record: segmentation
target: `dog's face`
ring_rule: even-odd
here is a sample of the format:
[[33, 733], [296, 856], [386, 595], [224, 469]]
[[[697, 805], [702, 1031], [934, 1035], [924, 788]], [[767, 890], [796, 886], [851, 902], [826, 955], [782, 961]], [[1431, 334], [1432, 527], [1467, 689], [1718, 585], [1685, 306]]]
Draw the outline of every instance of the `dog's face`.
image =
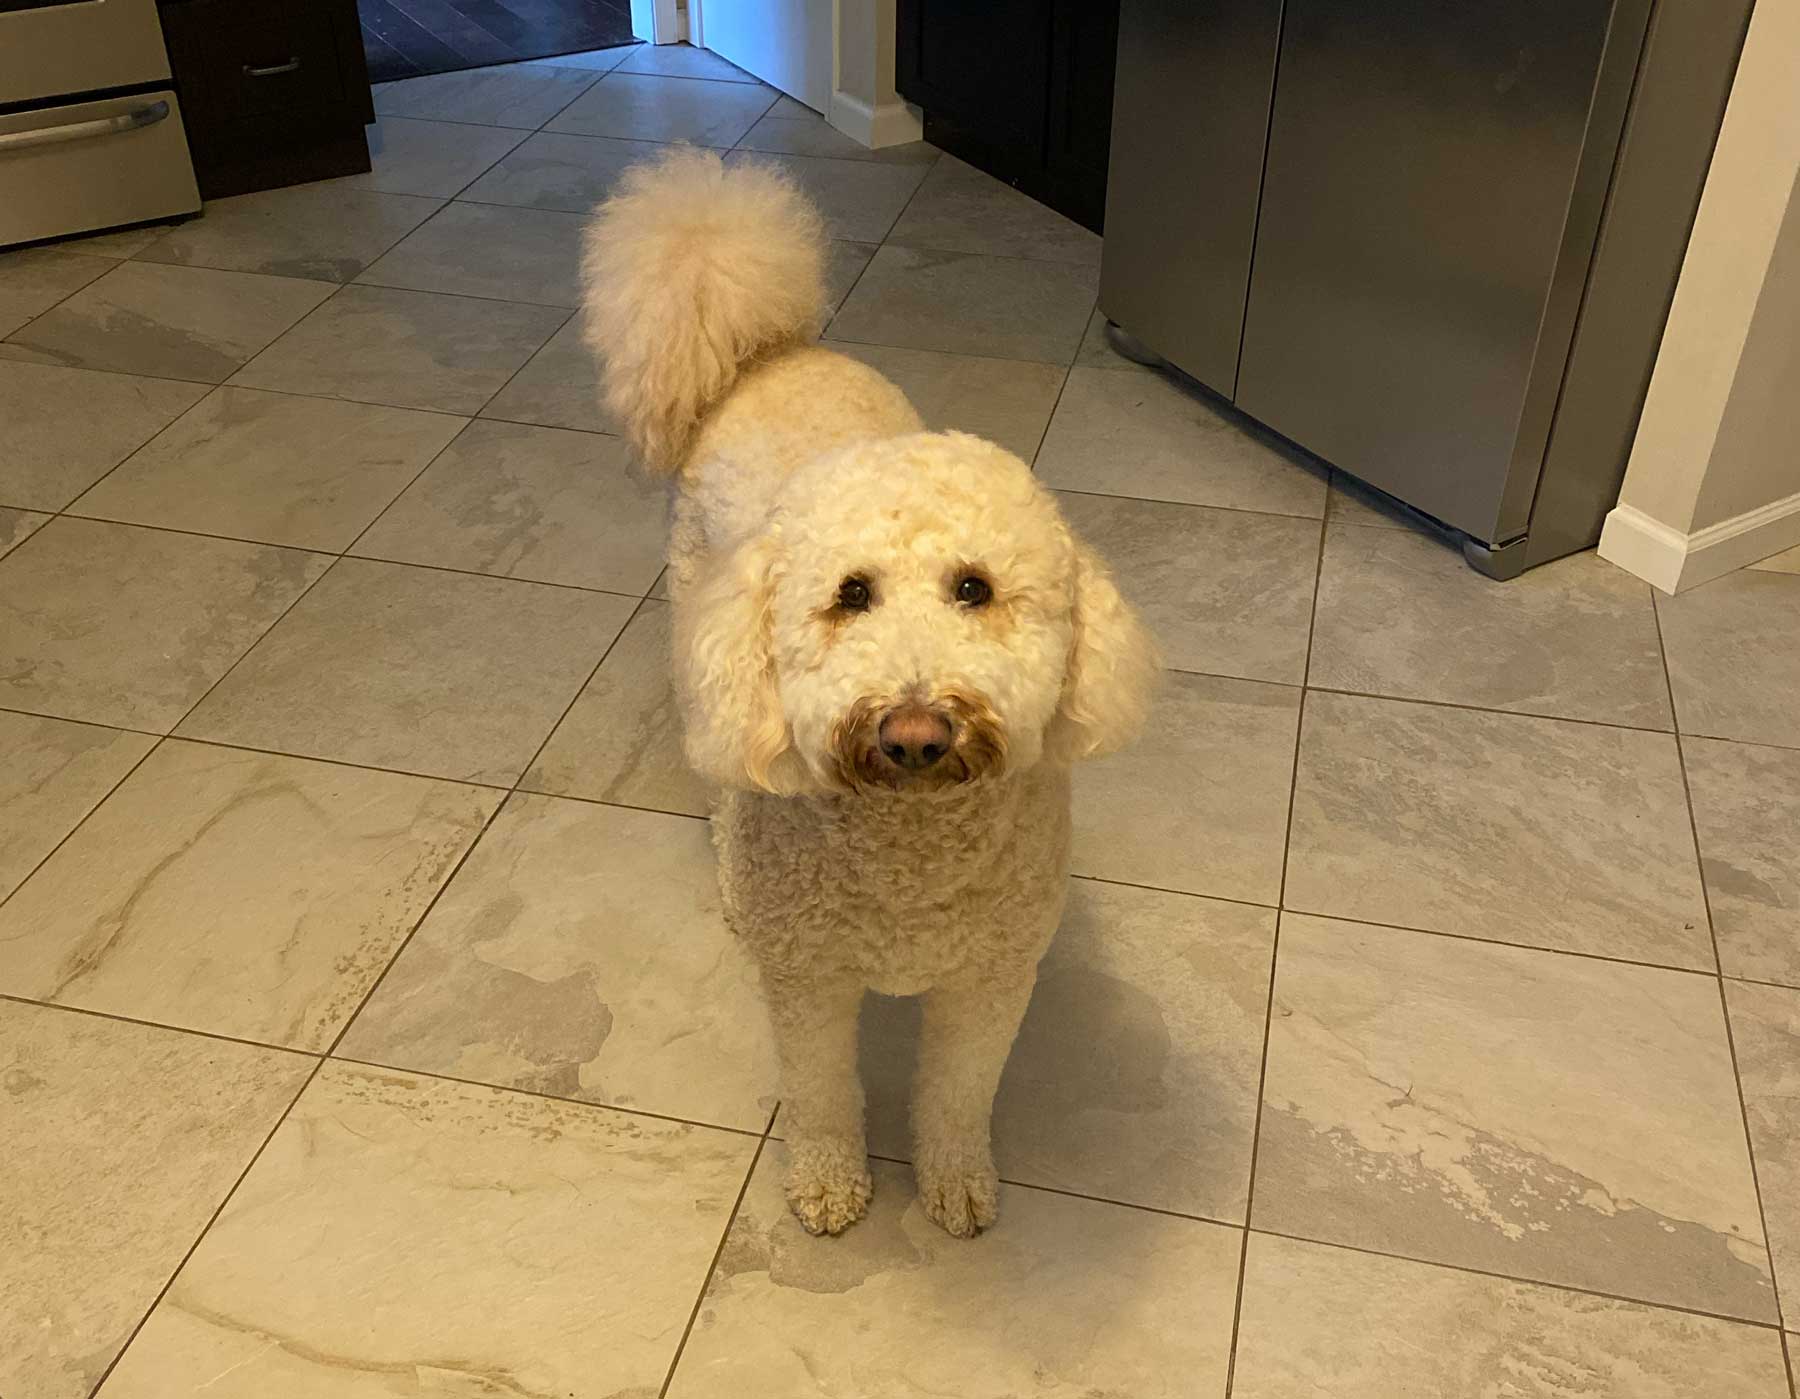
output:
[[1155, 668], [1153, 649], [1140, 623], [1023, 462], [991, 444], [959, 434], [924, 434], [858, 446], [805, 467], [789, 480], [770, 525], [682, 598], [676, 658], [690, 758], [702, 773], [727, 784], [787, 793], [937, 789], [1028, 768], [1047, 754], [1064, 762], [1121, 746], [1139, 727]]

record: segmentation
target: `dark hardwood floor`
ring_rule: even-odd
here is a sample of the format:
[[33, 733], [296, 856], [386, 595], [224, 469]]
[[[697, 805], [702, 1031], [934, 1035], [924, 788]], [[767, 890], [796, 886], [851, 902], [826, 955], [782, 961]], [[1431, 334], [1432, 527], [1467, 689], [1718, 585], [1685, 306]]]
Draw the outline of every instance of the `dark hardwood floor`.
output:
[[631, 42], [628, 0], [357, 0], [370, 79], [380, 81], [608, 47]]

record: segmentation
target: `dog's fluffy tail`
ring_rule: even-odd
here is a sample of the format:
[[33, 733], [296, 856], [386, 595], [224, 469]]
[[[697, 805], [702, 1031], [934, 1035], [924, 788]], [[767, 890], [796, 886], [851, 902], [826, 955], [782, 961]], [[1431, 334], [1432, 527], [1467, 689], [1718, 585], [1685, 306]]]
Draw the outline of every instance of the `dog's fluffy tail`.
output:
[[586, 339], [601, 363], [603, 399], [652, 472], [675, 473], [701, 416], [728, 391], [745, 362], [816, 336], [824, 307], [824, 231], [817, 210], [782, 173], [752, 164], [725, 166], [716, 152], [682, 148], [625, 172], [614, 194], [600, 207], [587, 233], [584, 262]]

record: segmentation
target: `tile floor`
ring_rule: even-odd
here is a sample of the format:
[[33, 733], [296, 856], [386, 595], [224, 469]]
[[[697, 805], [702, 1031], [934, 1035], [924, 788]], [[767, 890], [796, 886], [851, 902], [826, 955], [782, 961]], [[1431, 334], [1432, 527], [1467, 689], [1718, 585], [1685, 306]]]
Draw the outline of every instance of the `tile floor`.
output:
[[[800, 107], [718, 65], [646, 72], [575, 60], [413, 80], [380, 91], [376, 170], [360, 178], [213, 204], [201, 221], [0, 256], [0, 1393], [8, 1399], [163, 1396], [885, 1396], [1773, 1399], [1790, 1394], [1800, 1273], [1800, 579], [1792, 557], [1667, 600], [1589, 555], [1495, 586], [1379, 505], [1191, 392], [1112, 356], [1094, 314], [1098, 240], [927, 146], [865, 154]], [[678, 138], [777, 160], [817, 195], [834, 231], [835, 342], [896, 378], [934, 422], [988, 434], [1030, 458], [1110, 556], [1162, 635], [1173, 670], [1144, 744], [1080, 775], [1074, 895], [998, 1101], [1003, 1220], [979, 1243], [950, 1241], [913, 1204], [903, 1122], [915, 1007], [871, 1003], [863, 1048], [879, 1187], [872, 1216], [840, 1241], [807, 1239], [782, 1209], [775, 1071], [748, 967], [719, 927], [701, 787], [682, 769], [666, 678], [659, 501], [634, 483], [594, 394], [572, 307], [580, 215], [630, 160]]]

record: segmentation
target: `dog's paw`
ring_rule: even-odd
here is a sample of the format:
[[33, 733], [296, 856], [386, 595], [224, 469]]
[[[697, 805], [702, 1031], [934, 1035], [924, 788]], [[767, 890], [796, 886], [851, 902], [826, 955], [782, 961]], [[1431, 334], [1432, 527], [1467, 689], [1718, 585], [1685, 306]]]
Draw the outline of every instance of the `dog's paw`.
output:
[[865, 1216], [872, 1193], [872, 1180], [863, 1151], [835, 1142], [792, 1143], [784, 1188], [787, 1202], [802, 1226], [813, 1235], [837, 1235]]
[[927, 1216], [955, 1238], [971, 1238], [997, 1220], [998, 1180], [996, 1171], [986, 1156], [973, 1160], [965, 1158], [934, 1162], [922, 1154], [915, 1166], [919, 1197]]

